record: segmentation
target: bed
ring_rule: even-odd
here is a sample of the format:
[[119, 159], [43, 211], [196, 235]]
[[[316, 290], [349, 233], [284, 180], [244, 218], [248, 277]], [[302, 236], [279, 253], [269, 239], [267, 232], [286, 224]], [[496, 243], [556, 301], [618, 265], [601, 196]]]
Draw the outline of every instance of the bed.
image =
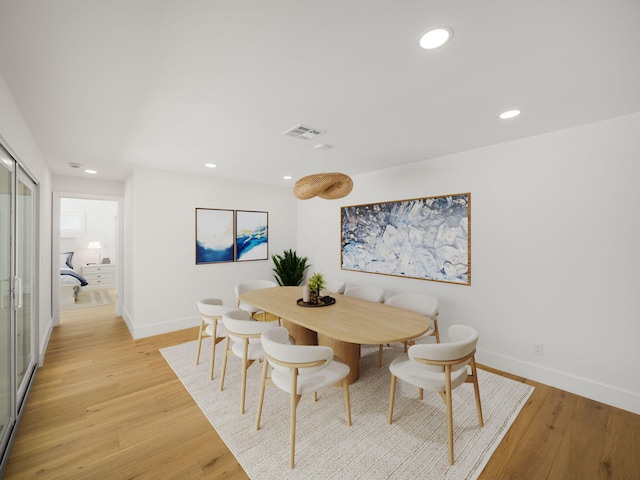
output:
[[74, 252], [65, 252], [60, 254], [60, 306], [74, 305], [80, 292], [82, 287], [88, 285], [88, 281], [83, 277], [73, 270], [72, 259]]

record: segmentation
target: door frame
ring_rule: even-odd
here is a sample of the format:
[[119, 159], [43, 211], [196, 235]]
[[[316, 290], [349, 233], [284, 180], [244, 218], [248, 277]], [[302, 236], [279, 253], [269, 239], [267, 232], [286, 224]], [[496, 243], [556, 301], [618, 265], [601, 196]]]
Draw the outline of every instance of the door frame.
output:
[[[22, 382], [16, 383], [15, 387], [19, 395], [15, 398], [23, 399], [17, 406], [19, 414], [25, 405], [28, 397], [28, 392], [31, 387], [31, 378], [41, 363], [39, 351], [40, 317], [40, 289], [39, 280], [40, 270], [39, 265], [40, 239], [39, 185], [33, 178], [21, 165], [17, 163], [15, 174], [15, 187], [16, 191], [15, 206], [16, 215], [13, 219], [14, 224], [12, 233], [14, 243], [18, 246], [18, 239], [22, 232], [18, 232], [18, 184], [21, 183], [31, 190], [32, 194], [31, 199], [31, 239], [32, 243], [31, 254], [31, 259], [32, 290], [29, 297], [31, 302], [30, 309], [31, 334], [30, 335], [32, 362]], [[16, 276], [18, 264], [18, 251], [16, 248], [12, 275]], [[16, 340], [17, 342], [17, 317], [14, 322]], [[13, 315], [17, 315], [16, 309]], [[19, 390], [24, 387], [23, 391]]]
[[124, 197], [116, 195], [76, 193], [66, 192], [53, 192], [52, 211], [52, 289], [51, 296], [52, 302], [53, 326], [60, 325], [59, 284], [60, 286], [59, 263], [59, 256], [54, 252], [59, 252], [60, 248], [60, 207], [62, 198], [71, 198], [113, 201], [117, 202], [117, 236], [116, 240], [117, 244], [116, 261], [116, 315], [122, 316], [124, 296]]

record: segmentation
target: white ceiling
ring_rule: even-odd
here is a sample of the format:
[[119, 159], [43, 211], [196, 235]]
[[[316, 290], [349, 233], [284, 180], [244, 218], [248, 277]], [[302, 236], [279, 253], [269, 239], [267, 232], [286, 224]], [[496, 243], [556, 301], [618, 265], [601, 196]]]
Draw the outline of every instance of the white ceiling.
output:
[[[86, 175], [67, 166], [70, 161], [100, 171], [96, 178], [121, 181], [137, 166], [283, 185], [285, 173], [297, 178], [320, 171], [338, 170], [351, 175], [557, 130], [640, 111], [640, 0], [401, 0], [108, 0], [0, 0], [0, 71], [54, 175]], [[437, 52], [418, 49], [418, 37], [430, 28], [444, 25], [454, 29], [454, 39]], [[295, 139], [280, 134], [299, 123], [329, 132], [313, 141]], [[523, 115], [507, 122], [497, 119], [500, 111], [521, 107]], [[319, 143], [333, 146], [323, 153], [313, 147]], [[218, 169], [205, 169], [206, 162], [217, 163]]]

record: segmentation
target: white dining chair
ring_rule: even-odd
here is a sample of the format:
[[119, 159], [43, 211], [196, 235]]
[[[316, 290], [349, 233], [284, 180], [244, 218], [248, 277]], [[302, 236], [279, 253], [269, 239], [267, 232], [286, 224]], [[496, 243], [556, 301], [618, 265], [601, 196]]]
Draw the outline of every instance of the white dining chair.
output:
[[[263, 368], [256, 422], [256, 430], [260, 429], [261, 416], [265, 390], [267, 384], [276, 386], [285, 392], [290, 394], [290, 468], [294, 468], [295, 460], [296, 418], [296, 410], [302, 395], [313, 393], [315, 402], [317, 391], [342, 381], [346, 413], [347, 425], [351, 426], [351, 414], [349, 388], [347, 377], [350, 371], [349, 367], [343, 363], [333, 360], [333, 350], [327, 346], [301, 345], [292, 345], [288, 343], [289, 333], [285, 327], [277, 327], [266, 331], [262, 335], [262, 345], [266, 359]], [[267, 379], [268, 365], [272, 367], [271, 378]]]
[[246, 281], [236, 284], [234, 288], [234, 293], [237, 300], [237, 307], [248, 312], [253, 318], [257, 313], [262, 313], [263, 318], [266, 322], [266, 312], [259, 309], [254, 306], [241, 301], [239, 296], [243, 293], [258, 289], [278, 287], [276, 282], [268, 280], [252, 280], [250, 281]]
[[346, 283], [344, 281], [336, 280], [328, 280], [325, 287], [322, 291], [326, 294], [332, 293], [337, 294], [341, 294], [345, 292]]
[[[478, 332], [469, 326], [461, 325], [452, 325], [448, 331], [450, 342], [434, 344], [423, 344], [411, 346], [407, 352], [394, 359], [390, 365], [391, 379], [390, 399], [388, 417], [388, 424], [392, 423], [396, 383], [398, 378], [419, 388], [420, 400], [423, 400], [423, 390], [438, 392], [445, 402], [446, 406], [448, 429], [449, 457], [450, 464], [454, 465], [453, 416], [452, 391], [465, 383], [473, 383], [479, 426], [483, 427], [483, 421], [475, 358], [475, 352], [478, 339]], [[419, 410], [412, 410], [413, 415], [418, 414]], [[470, 374], [466, 365], [470, 366]]]
[[[439, 302], [435, 297], [424, 294], [412, 293], [402, 293], [390, 297], [384, 302], [387, 304], [414, 311], [428, 317], [431, 323], [429, 329], [424, 334], [409, 341], [405, 342], [405, 346], [420, 343], [429, 343], [425, 340], [432, 336], [435, 337], [436, 343], [440, 343], [439, 329], [438, 326]], [[382, 365], [383, 346], [380, 344], [378, 366]]]
[[267, 329], [278, 328], [271, 322], [259, 322], [252, 318], [248, 312], [237, 309], [223, 314], [223, 321], [227, 334], [225, 345], [225, 351], [221, 373], [220, 386], [220, 391], [224, 390], [224, 383], [228, 356], [236, 356], [242, 360], [241, 394], [240, 409], [244, 415], [245, 406], [247, 370], [256, 360], [263, 360], [264, 354], [260, 337]]
[[385, 293], [383, 288], [373, 286], [363, 285], [348, 288], [344, 291], [344, 295], [378, 303], [382, 303], [384, 301]]
[[206, 298], [197, 301], [197, 308], [200, 315], [201, 319], [198, 335], [198, 343], [196, 357], [196, 365], [199, 364], [200, 355], [203, 336], [210, 336], [212, 339], [212, 344], [210, 356], [210, 364], [209, 379], [213, 381], [214, 375], [215, 349], [217, 344], [226, 338], [226, 332], [222, 323], [222, 317], [224, 313], [236, 308], [224, 306], [222, 300], [218, 298]]

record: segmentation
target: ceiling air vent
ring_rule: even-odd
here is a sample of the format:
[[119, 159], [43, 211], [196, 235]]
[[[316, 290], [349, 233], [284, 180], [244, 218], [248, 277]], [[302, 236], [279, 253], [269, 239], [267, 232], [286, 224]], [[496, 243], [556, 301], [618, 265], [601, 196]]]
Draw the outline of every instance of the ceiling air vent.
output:
[[326, 133], [326, 132], [306, 126], [299, 124], [282, 133], [282, 135], [285, 135], [305, 140], [315, 138]]

